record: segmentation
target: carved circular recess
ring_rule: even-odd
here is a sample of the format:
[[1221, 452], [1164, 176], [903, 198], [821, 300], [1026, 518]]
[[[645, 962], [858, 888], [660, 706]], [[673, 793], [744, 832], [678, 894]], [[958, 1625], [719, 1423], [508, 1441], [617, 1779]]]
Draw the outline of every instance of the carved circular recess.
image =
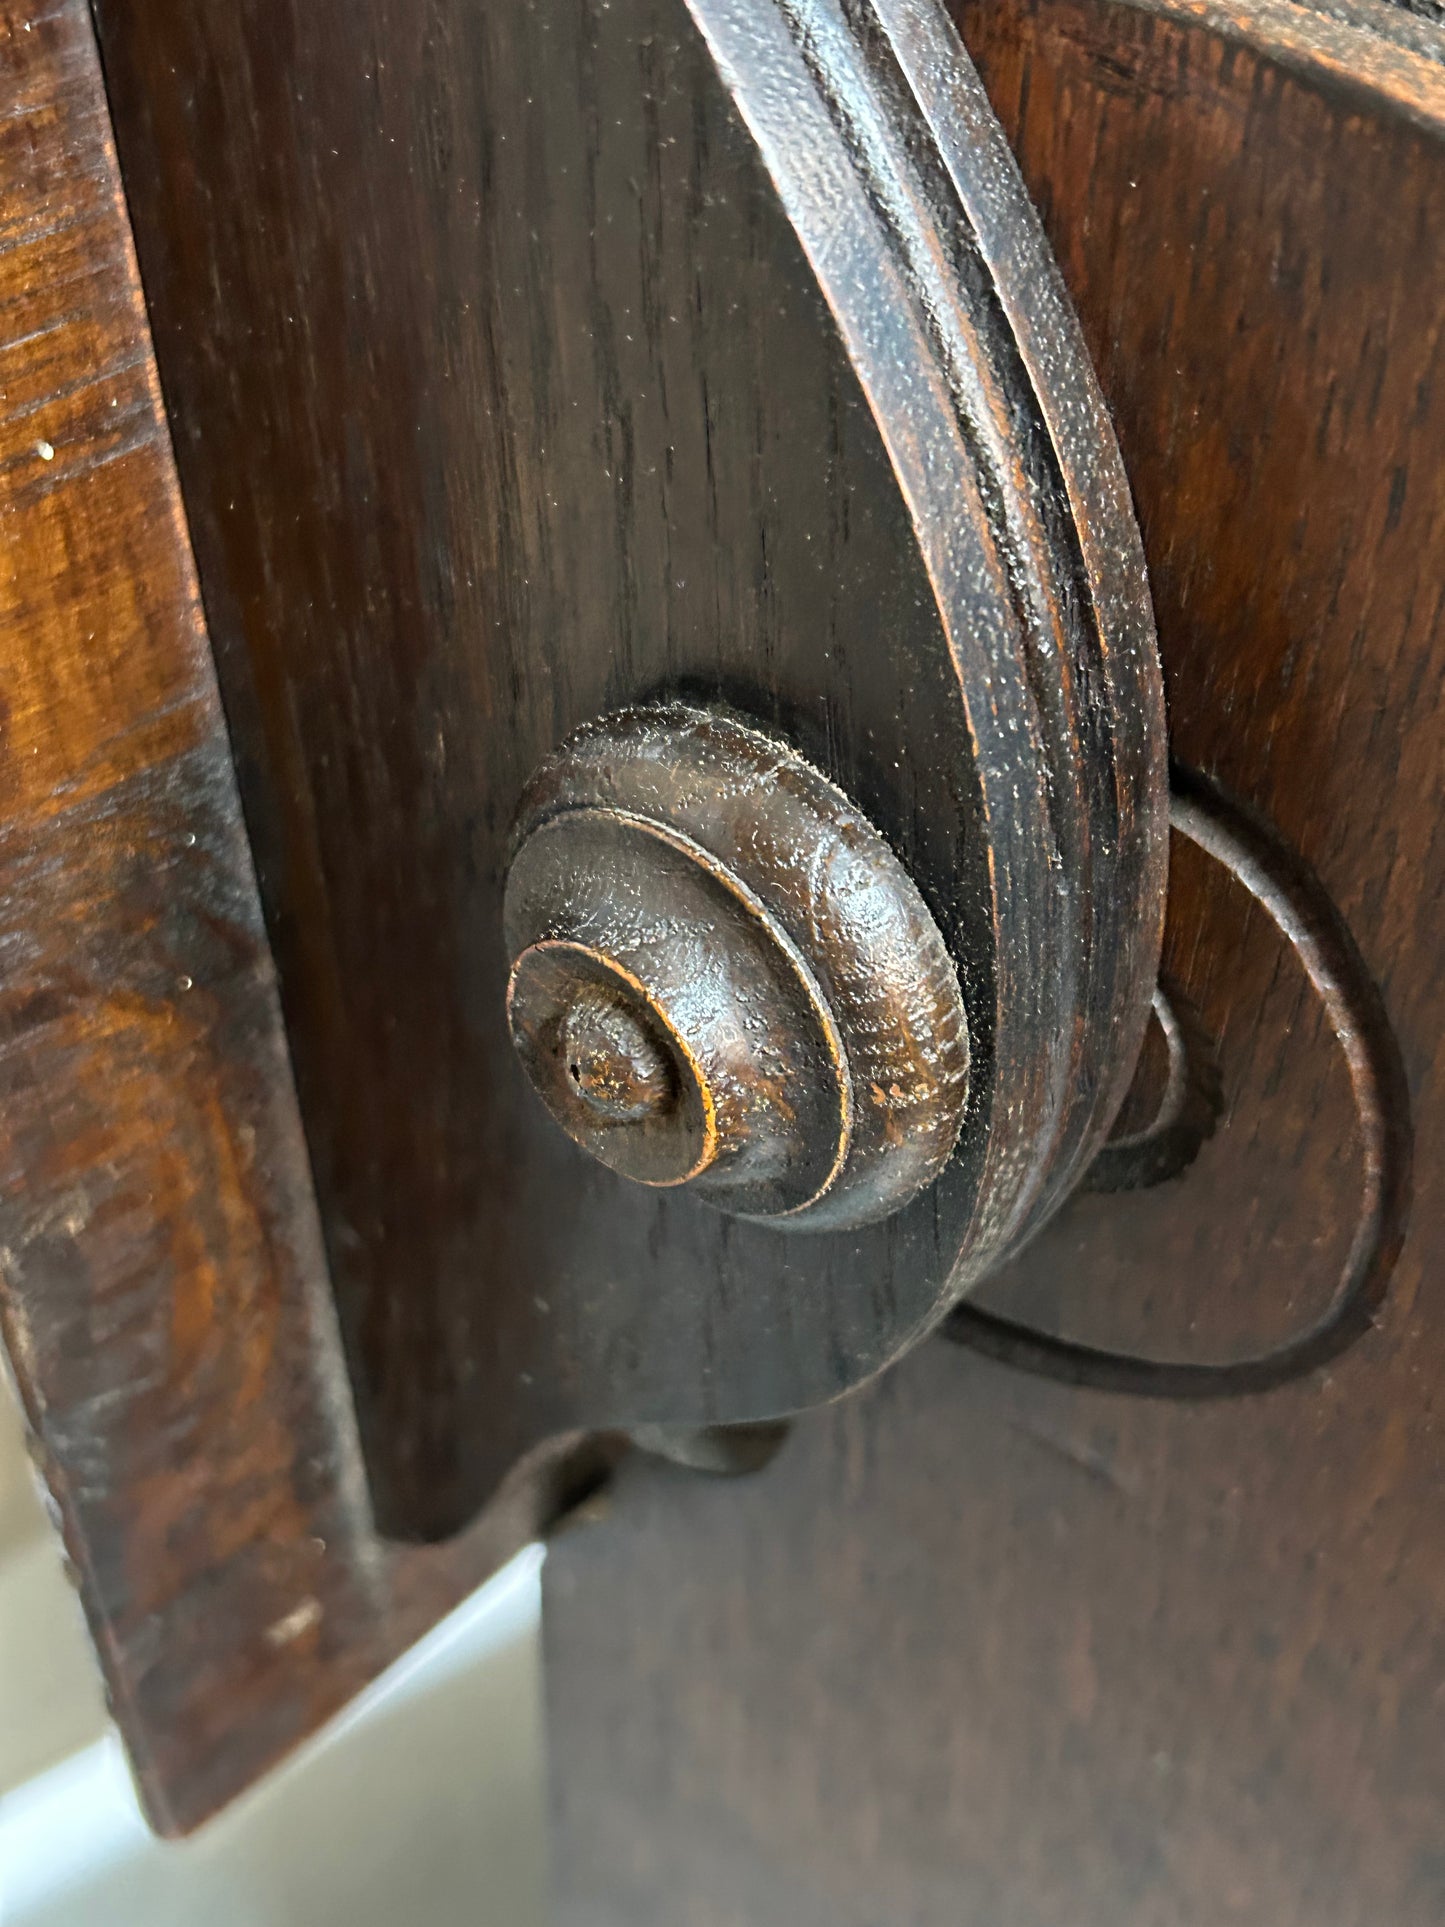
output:
[[512, 963], [507, 1004], [513, 1044], [544, 1102], [572, 1138], [615, 1171], [650, 1186], [683, 1186], [715, 1206], [789, 1227], [831, 1229], [868, 1223], [895, 1213], [936, 1178], [954, 1150], [968, 1097], [968, 1029], [954, 963], [924, 900], [892, 850], [842, 792], [789, 747], [730, 717], [674, 704], [631, 709], [583, 727], [538, 771], [521, 806], [503, 910]]
[[[1039, 1374], [1117, 1392], [1202, 1399], [1263, 1391], [1316, 1369], [1370, 1330], [1401, 1246], [1409, 1203], [1412, 1142], [1408, 1080], [1380, 994], [1337, 907], [1302, 856], [1258, 815], [1241, 811], [1201, 773], [1178, 765], [1172, 809], [1175, 855], [1159, 1012], [1166, 1064], [1140, 1059], [1140, 1094], [1159, 1093], [1140, 1129], [1132, 1100], [1071, 1207], [953, 1313], [942, 1329], [954, 1341]], [[1082, 1265], [1111, 1288], [1059, 1294], [1059, 1278], [1077, 1276]]]

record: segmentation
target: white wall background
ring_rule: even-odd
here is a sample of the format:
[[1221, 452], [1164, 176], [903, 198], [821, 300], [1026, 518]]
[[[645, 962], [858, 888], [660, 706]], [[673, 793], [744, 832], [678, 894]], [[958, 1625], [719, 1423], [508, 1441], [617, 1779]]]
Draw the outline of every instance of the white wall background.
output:
[[463, 1927], [543, 1927], [545, 1854], [538, 1629], [540, 1549], [529, 1551], [447, 1619], [311, 1744], [190, 1841], [163, 1844], [149, 1834], [135, 1801], [123, 1753], [110, 1731], [82, 1617], [30, 1476], [9, 1391], [0, 1377], [0, 1925], [12, 1927]]

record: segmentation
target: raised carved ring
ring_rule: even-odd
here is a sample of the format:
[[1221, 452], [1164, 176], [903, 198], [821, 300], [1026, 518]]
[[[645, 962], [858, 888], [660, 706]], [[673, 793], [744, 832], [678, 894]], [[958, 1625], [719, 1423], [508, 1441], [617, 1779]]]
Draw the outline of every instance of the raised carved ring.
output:
[[503, 912], [512, 961], [507, 1007], [514, 1045], [542, 1098], [572, 1138], [620, 1174], [657, 1187], [685, 1186], [712, 1205], [793, 1228], [840, 1228], [891, 1215], [937, 1177], [955, 1147], [968, 1093], [968, 1030], [954, 962], [918, 889], [886, 842], [838, 789], [789, 747], [729, 716], [661, 704], [631, 710], [584, 727], [536, 775], [521, 808]]

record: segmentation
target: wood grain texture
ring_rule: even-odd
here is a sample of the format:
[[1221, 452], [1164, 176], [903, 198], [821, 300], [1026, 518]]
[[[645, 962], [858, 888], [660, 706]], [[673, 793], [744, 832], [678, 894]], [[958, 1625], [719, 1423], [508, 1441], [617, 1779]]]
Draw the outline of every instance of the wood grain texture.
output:
[[[1437, 37], [1407, 61], [1384, 35], [1353, 63], [1303, 9], [1013, 1], [959, 6], [959, 20], [1046, 220], [1114, 411], [1149, 555], [1177, 753], [1278, 828], [1344, 914], [1400, 1046], [1409, 1083], [1417, 1181], [1403, 1248], [1374, 1326], [1323, 1373], [1225, 1405], [1136, 1400], [1049, 1383], [931, 1344], [855, 1401], [800, 1423], [783, 1455], [756, 1481], [719, 1490], [638, 1463], [619, 1480], [606, 1522], [557, 1543], [545, 1581], [559, 1916], [581, 1927], [750, 1924], [1070, 1927], [1435, 1927], [1445, 1909], [1445, 1449], [1442, 1433], [1445, 1081], [1438, 974], [1445, 924], [1443, 756], [1445, 149]], [[1215, 1134], [1171, 1186], [1080, 1199], [989, 1293], [991, 1302], [1062, 1330], [1158, 1355], [1224, 1358], [1278, 1339], [1329, 1292], [1353, 1230], [1365, 1147], [1337, 1049], [1305, 975], [1226, 867], [1177, 851], [1165, 955], [1216, 1040], [1226, 1103]]]
[[[1104, 412], [1006, 150], [941, 14], [892, 1], [857, 17], [826, 0], [797, 9], [662, 0], [498, 5], [205, 0], [194, 8], [102, 1], [97, 10], [150, 311], [272, 938], [375, 1502], [389, 1530], [431, 1536], [456, 1528], [533, 1441], [573, 1427], [761, 1421], [831, 1397], [884, 1366], [1068, 1188], [1120, 1098], [1152, 986], [1163, 895], [1162, 701], [1137, 535]], [[789, 742], [845, 792], [906, 864], [958, 964], [973, 1047], [968, 1117], [940, 1181], [889, 1221], [793, 1241], [596, 1169], [557, 1133], [520, 1072], [507, 1037], [502, 904], [510, 820], [529, 777], [567, 732], [623, 704], [662, 697], [724, 705]]]
[[[525, 1442], [559, 1424], [589, 1386], [628, 1383], [628, 1422], [679, 1420], [677, 1401], [750, 1356], [761, 1416], [777, 1401], [773, 1376], [823, 1375], [877, 1341], [870, 1267], [838, 1314], [828, 1289], [797, 1293], [761, 1232], [740, 1227], [721, 1249], [706, 1211], [635, 1197], [558, 1135], [516, 1065], [506, 1031], [502, 892], [509, 820], [531, 774], [571, 727], [687, 677], [831, 768], [873, 820], [905, 817], [907, 858], [952, 873], [977, 801], [943, 781], [943, 755], [903, 772], [893, 736], [955, 727], [937, 614], [872, 422], [776, 199], [677, 0], [624, 10], [436, 5], [418, 34], [410, 8], [268, 4], [100, 8], [98, 15], [147, 290], [273, 939], [376, 1503], [393, 1530], [436, 1534], [464, 1518]], [[923, 1264], [897, 1268], [905, 1324], [926, 1316], [937, 1294]], [[882, 631], [886, 657], [831, 701], [824, 653], [856, 665]], [[665, 1289], [667, 1279], [705, 1280], [721, 1320]], [[758, 1321], [781, 1336], [765, 1350], [749, 1342]], [[726, 1314], [752, 1292], [754, 1319]]]
[[164, 424], [85, 0], [65, 0], [44, 14], [0, 10], [0, 910], [0, 1327], [77, 1576], [114, 1708], [154, 1821], [167, 1832], [192, 1826], [276, 1759], [552, 1515], [547, 1465], [519, 1476], [495, 1516], [445, 1558], [391, 1554], [373, 1533], [276, 994]]

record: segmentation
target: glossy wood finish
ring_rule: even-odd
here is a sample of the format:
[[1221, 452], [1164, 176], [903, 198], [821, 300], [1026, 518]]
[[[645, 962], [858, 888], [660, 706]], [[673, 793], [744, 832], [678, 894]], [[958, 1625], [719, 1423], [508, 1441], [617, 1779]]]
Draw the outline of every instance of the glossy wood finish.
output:
[[0, 778], [5, 798], [0, 860], [0, 1328], [80, 1587], [111, 1698], [153, 1820], [166, 1832], [191, 1827], [303, 1737], [453, 1602], [553, 1516], [565, 1483], [546, 1462], [522, 1471], [489, 1521], [445, 1555], [399, 1554], [377, 1542], [370, 1515], [271, 967], [181, 512], [85, 0], [64, 0], [44, 14], [0, 13]]
[[[389, 1530], [426, 1536], [456, 1529], [534, 1442], [573, 1427], [759, 1421], [834, 1396], [882, 1367], [1053, 1206], [1086, 1163], [1123, 1091], [1152, 990], [1164, 885], [1162, 701], [1137, 536], [1106, 418], [1010, 159], [936, 6], [610, 4], [347, 3], [103, 3], [96, 7], [152, 320], [281, 984], [375, 1503]], [[619, 1181], [558, 1138], [518, 1070], [507, 1033], [502, 905], [509, 822], [528, 777], [568, 730], [623, 703], [664, 695], [727, 704], [788, 741], [858, 805], [913, 876], [958, 965], [972, 1042], [971, 1115], [940, 1183], [888, 1222], [797, 1241]]]
[[1176, 839], [1165, 965], [1217, 1048], [1224, 1110], [1180, 1177], [1153, 1190], [1081, 1196], [984, 1295], [991, 1306], [1077, 1340], [1162, 1359], [1225, 1362], [1281, 1345], [1337, 1288], [1385, 1140], [1414, 1156], [1414, 1200], [1396, 1191], [1397, 1264], [1372, 1320], [1330, 1365], [1270, 1391], [1216, 1403], [1132, 1398], [1050, 1382], [936, 1342], [835, 1412], [800, 1421], [783, 1455], [753, 1482], [710, 1488], [639, 1461], [618, 1482], [605, 1520], [556, 1544], [545, 1577], [559, 1916], [592, 1927], [645, 1923], [1070, 1927], [1433, 1927], [1445, 1913], [1445, 1447], [1438, 1416], [1445, 1338], [1436, 1282], [1445, 1258], [1442, 783], [1445, 253], [1445, 71], [1438, 29], [1373, 7], [1123, 5], [1111, 0], [981, 1], [958, 16], [1046, 220], [1114, 411], [1150, 560], [1177, 755], [1225, 788], [1287, 869], [1298, 858], [1348, 925], [1409, 1079], [1383, 1118], [1360, 1105], [1326, 997], [1236, 863]]

